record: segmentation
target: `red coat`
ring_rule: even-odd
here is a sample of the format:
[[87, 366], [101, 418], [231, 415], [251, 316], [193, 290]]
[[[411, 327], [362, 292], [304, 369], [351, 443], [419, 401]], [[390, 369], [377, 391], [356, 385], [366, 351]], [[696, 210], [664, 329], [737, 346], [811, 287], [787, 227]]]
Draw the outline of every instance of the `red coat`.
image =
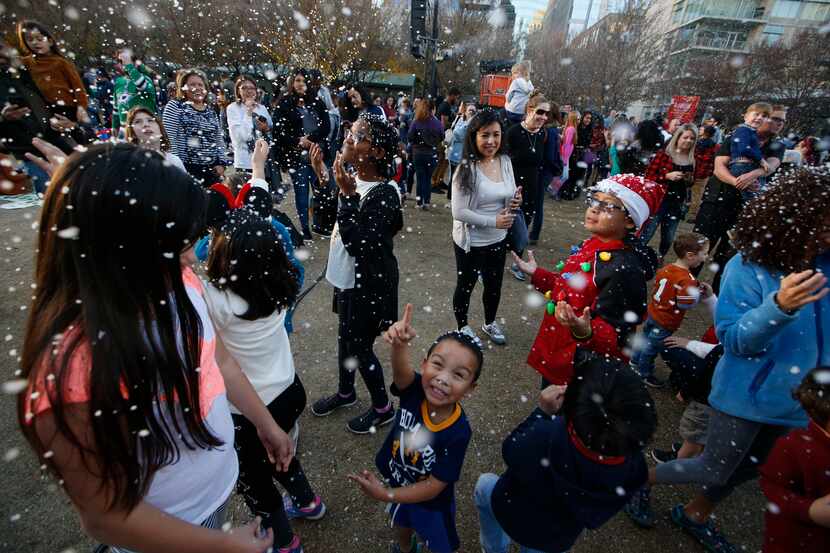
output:
[[649, 277], [641, 254], [621, 241], [604, 242], [593, 236], [568, 258], [557, 273], [539, 268], [533, 273], [532, 284], [543, 294], [549, 291], [551, 300], [555, 302], [561, 298], [568, 302], [580, 317], [586, 305], [591, 308], [592, 337], [584, 341], [576, 341], [568, 328], [564, 327], [545, 309], [541, 326], [526, 362], [553, 384], [567, 384], [573, 376], [573, 359], [578, 346], [598, 353], [626, 359], [623, 349], [629, 337], [646, 312], [647, 281]]
[[813, 501], [830, 493], [830, 437], [811, 419], [808, 428], [792, 430], [788, 435], [779, 439], [761, 469], [761, 487], [769, 503], [765, 514], [764, 553], [827, 553], [830, 549], [830, 529], [819, 526], [809, 518], [808, 511]]

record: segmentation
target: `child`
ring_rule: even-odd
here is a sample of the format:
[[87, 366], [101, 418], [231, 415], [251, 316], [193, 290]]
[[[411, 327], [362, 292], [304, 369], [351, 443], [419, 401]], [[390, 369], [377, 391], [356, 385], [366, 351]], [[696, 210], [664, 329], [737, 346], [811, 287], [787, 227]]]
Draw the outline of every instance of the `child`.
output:
[[[744, 123], [735, 128], [731, 140], [729, 170], [732, 177], [737, 177], [755, 170], [762, 167], [765, 172], [769, 172], [769, 167], [762, 154], [757, 134], [757, 130], [770, 115], [773, 107], [765, 102], [751, 104], [744, 115]], [[760, 184], [740, 191], [744, 202], [756, 196], [762, 190], [764, 182], [758, 183]]]
[[767, 461], [761, 468], [760, 486], [769, 502], [765, 515], [764, 553], [816, 553], [830, 551], [830, 473], [827, 469], [830, 465], [830, 367], [825, 366], [812, 369], [793, 393], [793, 397], [799, 402], [809, 417], [808, 427], [793, 430], [786, 436], [778, 440]]
[[407, 303], [403, 317], [383, 334], [392, 347], [393, 385], [390, 392], [400, 397], [400, 406], [393, 426], [376, 458], [376, 466], [390, 487], [388, 488], [368, 471], [349, 476], [369, 498], [388, 503], [392, 521], [397, 530], [397, 543], [392, 549], [393, 553], [418, 552], [416, 533], [424, 541], [430, 552], [449, 553], [459, 550], [460, 544], [455, 525], [455, 509], [454, 484], [459, 478], [472, 431], [460, 403], [461, 399], [474, 390], [482, 369], [483, 355], [478, 340], [460, 332], [450, 332], [439, 337], [430, 347], [418, 373], [413, 370], [408, 357], [408, 344], [416, 335], [411, 325], [412, 305]]
[[[119, 130], [128, 126], [128, 116], [135, 108], [141, 108], [146, 112], [153, 115], [157, 114], [156, 94], [152, 76], [144, 64], [139, 60], [134, 60], [132, 52], [128, 49], [119, 49], [116, 54], [116, 62], [114, 69], [117, 76], [113, 81], [113, 88], [112, 99], [114, 112], [112, 116], [112, 131], [111, 136], [115, 139], [119, 137]], [[173, 145], [168, 144], [168, 149]], [[159, 115], [158, 120], [162, 120]]]
[[507, 553], [511, 540], [521, 545], [521, 551], [567, 552], [585, 528], [595, 529], [600, 527], [625, 505], [627, 498], [647, 480], [647, 468], [642, 449], [654, 433], [657, 420], [653, 400], [635, 373], [617, 360], [593, 356], [579, 366], [579, 375], [567, 386], [550, 386], [541, 392], [539, 407], [504, 440], [501, 451], [508, 469], [501, 477], [491, 474], [482, 474], [477, 483], [474, 496], [480, 519], [482, 549], [484, 553]]
[[640, 374], [647, 385], [657, 388], [663, 387], [666, 383], [654, 375], [654, 361], [657, 355], [663, 348], [663, 340], [670, 336], [680, 327], [687, 310], [695, 306], [699, 300], [712, 301], [713, 293], [709, 285], [696, 280], [691, 272], [704, 263], [708, 255], [709, 244], [706, 238], [693, 232], [679, 235], [672, 246], [678, 258], [674, 263], [665, 266], [656, 273], [654, 292], [648, 303], [648, 317], [642, 329], [644, 344], [633, 354], [631, 362], [632, 368]]
[[52, 111], [79, 123], [89, 123], [90, 119], [86, 111], [88, 99], [83, 82], [74, 64], [61, 54], [53, 35], [41, 24], [34, 21], [26, 20], [18, 23], [17, 34], [24, 55], [21, 59]]
[[[287, 259], [278, 233], [268, 221], [245, 208], [235, 211], [212, 241], [207, 267], [210, 283], [204, 288], [207, 307], [217, 333], [217, 361], [221, 365], [238, 364], [280, 428], [293, 429], [306, 404], [306, 393], [295, 370], [285, 324], [287, 309], [293, 303], [299, 289], [295, 271]], [[273, 527], [278, 552], [302, 553], [299, 537], [290, 528], [288, 518], [321, 519], [327, 510], [324, 503], [313, 491], [297, 458], [293, 458], [287, 470], [280, 470], [265, 461], [266, 453], [259, 442], [255, 426], [231, 405], [235, 429], [235, 444], [240, 466], [238, 488], [252, 512], [262, 517], [264, 528]], [[274, 478], [287, 489], [290, 497], [285, 505], [274, 483]]]
[[527, 102], [535, 89], [530, 80], [530, 61], [523, 61], [512, 66], [511, 71], [511, 77], [512, 79], [505, 96], [506, 103], [505, 108], [507, 118], [511, 125], [522, 121], [525, 116]]
[[[102, 144], [71, 155], [54, 173], [44, 203], [38, 239], [37, 292], [30, 310], [21, 365], [29, 389], [18, 398], [19, 425], [35, 452], [60, 480], [91, 537], [111, 544], [110, 551], [246, 551], [260, 553], [272, 546], [271, 530], [260, 536], [257, 522], [229, 533], [220, 531], [238, 473], [229, 400], [257, 427], [269, 457], [286, 466], [292, 457], [290, 439], [281, 431], [241, 373], [232, 366], [219, 367], [215, 359], [215, 333], [205, 306], [201, 284], [191, 269], [182, 267], [180, 258], [202, 231], [205, 208], [204, 195], [187, 174], [165, 164], [161, 155], [130, 145]], [[40, 165], [52, 171], [64, 154], [39, 143], [51, 162]], [[52, 228], [72, 229], [72, 240], [63, 237]]]
[[538, 267], [531, 251], [527, 263], [514, 254], [514, 260], [522, 271], [532, 276], [532, 285], [548, 299], [540, 329], [527, 359], [528, 364], [542, 375], [544, 384], [566, 384], [572, 379], [574, 359], [589, 350], [623, 359], [628, 339], [646, 310], [646, 283], [652, 276], [656, 266], [656, 254], [648, 247], [639, 243], [635, 235], [651, 214], [656, 211], [664, 192], [662, 187], [633, 175], [617, 175], [599, 182], [588, 196], [584, 225], [592, 236], [580, 246], [574, 246], [567, 260], [558, 264], [554, 273]]

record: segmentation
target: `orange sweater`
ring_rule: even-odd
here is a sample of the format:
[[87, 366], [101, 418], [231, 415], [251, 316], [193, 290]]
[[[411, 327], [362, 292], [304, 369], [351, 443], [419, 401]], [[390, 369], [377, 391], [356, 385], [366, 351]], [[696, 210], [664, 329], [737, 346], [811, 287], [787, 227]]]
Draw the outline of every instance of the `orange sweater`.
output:
[[88, 98], [83, 83], [74, 64], [64, 57], [54, 54], [32, 55], [23, 57], [22, 59], [35, 83], [49, 105], [81, 106], [87, 108]]

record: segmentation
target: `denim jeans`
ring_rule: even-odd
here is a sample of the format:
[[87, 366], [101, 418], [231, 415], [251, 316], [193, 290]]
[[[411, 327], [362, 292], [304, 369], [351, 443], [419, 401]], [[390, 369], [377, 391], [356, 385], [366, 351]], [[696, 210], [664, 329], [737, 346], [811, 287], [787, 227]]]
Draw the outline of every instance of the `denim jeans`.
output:
[[[734, 177], [737, 177], [751, 172], [761, 167], [760, 164], [755, 162], [751, 163], [741, 162], [730, 162], [729, 167], [730, 174]], [[747, 188], [741, 191], [742, 202], [745, 203], [751, 200], [762, 192], [764, 185], [764, 179], [758, 179], [758, 189], [751, 189]]]
[[546, 194], [547, 184], [543, 184], [541, 179], [537, 184], [537, 188], [535, 192], [535, 209], [529, 231], [529, 240], [538, 240], [541, 232], [543, 221], [543, 208]]
[[661, 227], [661, 234], [659, 246], [659, 256], [664, 257], [671, 248], [678, 225], [684, 219], [688, 211], [689, 203], [687, 198], [681, 204], [667, 197], [661, 203], [657, 213], [648, 220], [641, 233], [641, 237], [644, 244], [648, 244], [656, 232], [658, 225]]
[[432, 175], [437, 165], [437, 156], [432, 153], [413, 153], [413, 163], [415, 171], [416, 181], [416, 193], [418, 205], [429, 205], [430, 203], [432, 185], [431, 182]]
[[310, 165], [304, 164], [290, 172], [293, 184], [293, 188], [295, 196], [295, 203], [299, 219], [303, 233], [310, 233], [309, 224], [309, 193], [312, 180], [316, 178]]
[[[474, 501], [479, 513], [480, 531], [480, 542], [485, 553], [507, 553], [511, 542], [510, 538], [499, 524], [492, 510], [491, 503], [491, 496], [499, 477], [492, 473], [485, 473], [480, 476], [477, 482], [474, 493]], [[519, 544], [519, 553], [545, 553], [540, 550], [529, 548]]]
[[49, 175], [35, 163], [31, 161], [23, 161], [26, 174], [30, 176], [32, 184], [32, 188], [35, 193], [45, 193], [47, 184], [49, 180]]
[[673, 332], [662, 327], [649, 317], [644, 324], [642, 331], [644, 342], [641, 349], [634, 354], [632, 361], [641, 377], [645, 378], [652, 375], [654, 371], [654, 362], [658, 354], [665, 349], [663, 340], [673, 334]]

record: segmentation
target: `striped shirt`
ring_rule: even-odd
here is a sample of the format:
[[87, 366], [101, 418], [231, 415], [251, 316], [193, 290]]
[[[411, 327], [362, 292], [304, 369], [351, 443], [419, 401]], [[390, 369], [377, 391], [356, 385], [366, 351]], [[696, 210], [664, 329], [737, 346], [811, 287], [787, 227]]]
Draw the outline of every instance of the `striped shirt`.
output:
[[170, 100], [165, 106], [163, 116], [163, 123], [171, 142], [172, 150], [185, 164], [204, 165], [214, 166], [227, 164], [224, 139], [219, 117], [214, 110], [208, 107], [201, 111], [194, 109], [190, 103], [177, 100]]

